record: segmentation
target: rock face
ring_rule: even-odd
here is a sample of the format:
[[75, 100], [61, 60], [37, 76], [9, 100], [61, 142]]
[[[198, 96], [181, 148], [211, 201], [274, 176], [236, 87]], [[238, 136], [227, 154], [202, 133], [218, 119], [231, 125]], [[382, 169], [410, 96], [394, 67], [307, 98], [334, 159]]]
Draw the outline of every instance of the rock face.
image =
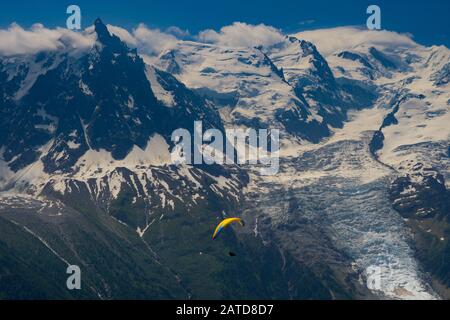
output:
[[[315, 44], [292, 35], [269, 47], [235, 48], [180, 40], [173, 48], [154, 58], [154, 65], [145, 64], [143, 57], [110, 32], [100, 19], [95, 21], [92, 47], [84, 51], [67, 50], [0, 58], [0, 298], [57, 298], [308, 299], [352, 299], [356, 298], [431, 299], [449, 297], [448, 239], [449, 235], [450, 128], [448, 69], [450, 50], [442, 47], [393, 47], [368, 43], [323, 55]], [[203, 129], [215, 128], [222, 132], [228, 127], [281, 130], [280, 170], [277, 175], [261, 176], [258, 165], [179, 165], [170, 160], [175, 149], [170, 136], [175, 129], [184, 128], [193, 133], [194, 121], [203, 121]], [[210, 240], [213, 229], [222, 218], [242, 215], [247, 226], [228, 230], [215, 241]], [[83, 270], [83, 290], [71, 293], [65, 289], [66, 267], [74, 263]]]
[[[450, 207], [448, 190], [446, 188], [444, 177], [432, 169], [425, 169], [423, 173], [417, 173], [412, 176], [400, 177], [393, 182], [390, 188], [390, 197], [393, 202], [394, 208], [406, 218], [431, 218], [437, 216], [443, 218], [447, 218]], [[416, 164], [415, 170], [419, 170], [423, 164]]]
[[[42, 57], [40, 62], [42, 66], [51, 64], [53, 60], [57, 60], [50, 69], [41, 71], [31, 87], [13, 107], [6, 124], [7, 137], [3, 157], [14, 171], [21, 169], [37, 160], [42, 153], [37, 148], [47, 144], [48, 152], [43, 159], [44, 171], [49, 173], [59, 170], [68, 171], [87, 150], [106, 150], [117, 160], [126, 158], [134, 145], [144, 150], [152, 134], [159, 134], [167, 139], [176, 128], [192, 129], [194, 120], [203, 120], [207, 126], [221, 129], [221, 122], [217, 110], [201, 98], [190, 91], [173, 77], [158, 70], [147, 68], [137, 52], [128, 48], [117, 36], [111, 35], [102, 22], [98, 19], [95, 24], [97, 40], [92, 50], [80, 58], [74, 58], [62, 53], [55, 57]], [[154, 81], [159, 84], [158, 79], [174, 97], [173, 105], [168, 106], [157, 100], [146, 72], [155, 73]]]
[[[210, 242], [210, 231], [226, 213], [232, 213], [243, 201], [242, 189], [248, 181], [248, 174], [234, 166], [199, 166], [171, 165], [171, 133], [179, 127], [193, 131], [194, 121], [202, 121], [204, 130], [212, 128], [224, 131], [223, 123], [214, 104], [187, 87], [170, 74], [145, 64], [135, 50], [130, 49], [98, 19], [95, 23], [96, 41], [92, 49], [80, 56], [73, 56], [68, 53], [44, 53], [36, 57], [21, 57], [2, 61], [2, 107], [1, 166], [0, 244], [3, 259], [0, 265], [1, 284], [0, 297], [25, 299], [34, 298], [146, 298], [150, 299], [193, 298], [278, 298], [283, 299], [330, 298], [328, 290], [311, 270], [286, 254], [281, 254], [275, 245], [266, 246], [245, 234], [238, 237], [226, 234], [214, 243]], [[78, 265], [83, 271], [83, 290], [71, 293], [65, 289], [66, 267], [70, 264]], [[50, 268], [51, 272], [27, 269], [21, 257], [25, 257], [34, 263]], [[237, 259], [230, 260], [225, 253], [231, 250], [237, 254]], [[13, 65], [17, 66], [15, 75], [7, 74]], [[27, 255], [27, 249], [37, 254]]]
[[229, 124], [258, 127], [277, 127], [294, 136], [316, 143], [331, 135], [331, 128], [342, 127], [347, 114], [347, 110], [370, 105], [376, 97], [376, 92], [356, 80], [338, 83], [327, 63], [312, 43], [288, 36], [282, 43], [266, 48], [223, 48], [219, 46], [188, 42], [179, 43], [175, 48], [161, 54], [158, 64], [160, 68], [173, 73], [178, 79], [204, 96], [222, 105]]

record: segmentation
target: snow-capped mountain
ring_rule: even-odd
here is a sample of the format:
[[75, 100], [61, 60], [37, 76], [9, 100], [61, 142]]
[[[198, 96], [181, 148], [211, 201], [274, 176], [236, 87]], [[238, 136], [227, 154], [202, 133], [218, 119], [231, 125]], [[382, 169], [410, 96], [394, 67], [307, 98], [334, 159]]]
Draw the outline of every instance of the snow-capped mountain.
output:
[[[321, 53], [322, 44], [305, 40], [302, 34], [288, 36], [274, 44], [255, 47], [235, 47], [180, 40], [176, 45], [151, 59], [132, 49], [98, 19], [91, 34], [92, 47], [0, 57], [0, 253], [14, 257], [9, 264], [0, 264], [0, 271], [24, 287], [37, 288], [25, 294], [10, 284], [0, 295], [19, 297], [70, 297], [58, 287], [68, 264], [77, 264], [86, 271], [88, 287], [79, 297], [120, 298], [358, 298], [431, 299], [449, 297], [449, 262], [442, 258], [448, 255], [449, 220], [450, 138], [449, 116], [450, 101], [449, 78], [450, 52], [446, 47], [424, 47], [407, 40], [404, 45], [369, 40]], [[261, 176], [256, 165], [177, 165], [171, 162], [171, 133], [181, 127], [192, 131], [195, 120], [202, 120], [205, 128], [275, 128], [281, 130], [280, 173], [270, 176]], [[210, 231], [220, 218], [239, 213], [249, 223], [211, 244]], [[38, 259], [55, 272], [27, 271], [33, 276], [26, 280], [12, 271], [27, 268], [22, 259], [28, 246], [37, 253], [29, 259]], [[230, 260], [223, 252], [236, 251], [239, 259]], [[223, 271], [231, 276], [225, 281], [216, 281]], [[39, 286], [39, 279], [47, 279], [47, 287]]]
[[161, 54], [157, 63], [158, 67], [172, 73], [182, 82], [202, 95], [223, 106], [221, 110], [222, 116], [228, 123], [239, 126], [262, 128], [272, 127], [280, 129], [293, 136], [314, 142], [318, 142], [331, 134], [330, 127], [341, 127], [346, 118], [347, 110], [370, 105], [376, 96], [374, 92], [368, 90], [364, 84], [360, 84], [356, 81], [338, 84], [326, 61], [311, 43], [287, 36], [284, 41], [268, 48], [234, 48], [191, 42], [181, 42], [173, 48]]

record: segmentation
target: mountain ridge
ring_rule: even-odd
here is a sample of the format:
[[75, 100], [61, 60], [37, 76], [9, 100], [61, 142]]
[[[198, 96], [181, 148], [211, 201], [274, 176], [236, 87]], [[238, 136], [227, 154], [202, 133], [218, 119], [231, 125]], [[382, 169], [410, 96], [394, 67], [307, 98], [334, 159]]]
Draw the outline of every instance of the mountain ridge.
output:
[[[448, 50], [441, 48], [387, 48], [362, 45], [323, 56], [312, 42], [289, 37], [271, 47], [235, 48], [184, 41], [158, 56], [155, 65], [149, 65], [136, 49], [131, 49], [99, 19], [93, 24], [97, 38], [91, 49], [80, 55], [46, 52], [28, 56], [2, 59], [0, 72], [1, 98], [0, 183], [1, 250], [11, 244], [19, 257], [29, 245], [43, 252], [49, 264], [64, 272], [59, 256], [86, 269], [90, 291], [79, 293], [86, 298], [250, 298], [319, 299], [380, 298], [397, 299], [446, 297], [446, 293], [428, 279], [448, 284], [448, 267], [435, 259], [447, 253], [446, 197], [450, 177], [446, 123], [450, 98], [447, 79]], [[264, 177], [252, 165], [196, 166], [172, 164], [170, 133], [181, 127], [192, 132], [194, 120], [202, 120], [205, 128], [275, 128], [281, 130], [280, 174]], [[232, 232], [213, 244], [209, 242], [211, 228], [223, 217], [238, 213], [247, 218], [247, 227]], [[50, 277], [37, 271], [30, 282], [13, 275], [24, 287], [37, 286], [34, 297], [47, 297], [39, 284]], [[69, 297], [52, 280], [49, 285], [54, 297]], [[14, 288], [12, 279], [3, 295], [26, 298]], [[22, 267], [20, 259], [3, 269], [3, 274], [14, 274], [13, 267]], [[238, 257], [232, 261], [224, 254], [232, 249]], [[420, 235], [421, 242], [414, 242], [411, 233]], [[433, 205], [423, 200], [431, 197], [438, 200]], [[117, 261], [110, 269], [102, 261]], [[374, 276], [382, 280], [378, 287], [373, 285]], [[76, 229], [69, 221], [81, 224]]]

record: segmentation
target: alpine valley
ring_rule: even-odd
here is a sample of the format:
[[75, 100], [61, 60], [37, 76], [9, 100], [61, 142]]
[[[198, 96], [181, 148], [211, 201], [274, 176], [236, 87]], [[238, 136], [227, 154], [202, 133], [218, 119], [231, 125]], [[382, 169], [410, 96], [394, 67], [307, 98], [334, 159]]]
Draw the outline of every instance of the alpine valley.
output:
[[[236, 46], [182, 39], [153, 57], [133, 47], [119, 31], [97, 19], [89, 32], [90, 43], [84, 48], [67, 45], [70, 39], [62, 37], [60, 49], [0, 55], [0, 299], [450, 299], [450, 50], [443, 46], [424, 47], [410, 39], [393, 45], [387, 32], [379, 32], [374, 40], [342, 42], [338, 50], [326, 46], [333, 32], [321, 31], [289, 35], [268, 45]], [[202, 121], [204, 129], [251, 128], [280, 130], [280, 167], [277, 175], [261, 175], [258, 165], [197, 165], [175, 164], [171, 161], [175, 147], [171, 139], [172, 132], [181, 127], [193, 132], [195, 121]], [[211, 235], [220, 219], [239, 215], [247, 222], [243, 228], [230, 228], [213, 242]], [[81, 267], [82, 290], [67, 290], [68, 265]]]

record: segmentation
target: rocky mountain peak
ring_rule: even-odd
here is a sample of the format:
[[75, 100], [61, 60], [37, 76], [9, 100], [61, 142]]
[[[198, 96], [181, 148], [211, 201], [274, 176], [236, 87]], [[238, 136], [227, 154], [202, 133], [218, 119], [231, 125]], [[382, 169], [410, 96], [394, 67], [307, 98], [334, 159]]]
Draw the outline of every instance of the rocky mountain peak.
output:
[[97, 41], [103, 45], [104, 46], [115, 49], [112, 51], [117, 51], [121, 49], [126, 49], [126, 45], [120, 40], [120, 38], [113, 34], [109, 32], [109, 31], [107, 27], [102, 21], [100, 18], [97, 18], [94, 23], [95, 31], [97, 35]]

